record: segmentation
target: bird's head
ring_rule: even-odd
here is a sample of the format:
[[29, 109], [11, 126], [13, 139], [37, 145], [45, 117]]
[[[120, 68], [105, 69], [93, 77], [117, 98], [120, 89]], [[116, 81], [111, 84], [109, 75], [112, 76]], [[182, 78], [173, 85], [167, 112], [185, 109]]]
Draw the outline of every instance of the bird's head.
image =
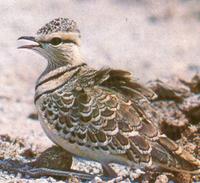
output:
[[23, 36], [18, 39], [23, 39], [28, 40], [34, 42], [34, 44], [24, 45], [18, 48], [21, 48], [30, 49], [37, 52], [47, 59], [49, 63], [48, 65], [52, 65], [53, 69], [61, 66], [70, 65], [76, 65], [81, 63], [81, 56], [79, 48], [80, 46], [80, 32], [75, 21], [71, 20], [67, 18], [58, 18], [51, 21], [38, 30], [36, 36]]

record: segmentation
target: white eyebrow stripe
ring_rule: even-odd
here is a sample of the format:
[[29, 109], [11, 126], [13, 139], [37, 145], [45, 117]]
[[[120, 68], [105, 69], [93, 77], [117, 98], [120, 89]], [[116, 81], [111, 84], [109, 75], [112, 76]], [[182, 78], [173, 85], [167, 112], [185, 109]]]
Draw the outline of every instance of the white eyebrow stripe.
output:
[[44, 35], [36, 37], [36, 41], [39, 42], [49, 42], [54, 38], [56, 37], [62, 39], [63, 41], [66, 40], [70, 40], [75, 43], [79, 45], [80, 45], [80, 35], [79, 33], [67, 32], [69, 33], [65, 32], [55, 32], [57, 33], [52, 33], [48, 35]]

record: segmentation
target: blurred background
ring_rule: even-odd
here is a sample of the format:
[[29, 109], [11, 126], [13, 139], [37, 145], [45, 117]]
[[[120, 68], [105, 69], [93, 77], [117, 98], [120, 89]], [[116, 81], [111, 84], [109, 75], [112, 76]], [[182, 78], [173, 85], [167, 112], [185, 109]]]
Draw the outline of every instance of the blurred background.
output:
[[108, 0], [61, 0], [57, 1], [51, 0], [21, 0], [19, 1], [13, 0], [7, 1], [0, 1], [0, 16], [1, 14], [0, 32], [0, 134], [9, 134], [12, 136], [20, 136], [34, 142], [47, 144], [48, 141], [41, 128], [39, 123], [35, 118], [35, 110], [33, 102], [34, 90], [34, 85], [36, 80], [39, 75], [45, 68], [46, 62], [43, 58], [32, 52], [25, 50], [17, 50], [17, 38], [26, 35], [34, 35], [39, 28], [51, 20], [58, 17], [68, 17], [74, 19], [78, 23], [82, 36], [82, 51], [89, 64], [96, 68], [104, 66], [111, 66], [114, 68], [126, 69], [134, 73], [134, 77], [144, 83], [150, 80], [159, 78], [162, 79], [177, 76], [187, 79], [191, 78], [193, 74], [200, 71], [200, 0]]

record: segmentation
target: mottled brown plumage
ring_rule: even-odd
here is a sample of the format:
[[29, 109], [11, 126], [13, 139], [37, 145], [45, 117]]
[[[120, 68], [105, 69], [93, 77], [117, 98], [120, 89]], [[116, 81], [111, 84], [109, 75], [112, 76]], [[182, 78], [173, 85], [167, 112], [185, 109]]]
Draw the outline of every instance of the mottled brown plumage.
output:
[[[65, 21], [55, 20], [62, 23], [56, 24], [59, 27], [51, 27], [52, 23], [46, 24], [45, 28], [50, 27], [50, 32], [39, 29], [42, 34], [34, 38], [39, 45], [31, 48], [48, 58], [48, 66], [44, 73], [39, 77], [36, 87], [35, 102], [41, 122], [42, 126], [50, 139], [57, 144], [73, 154], [98, 161], [103, 164], [107, 164], [112, 162], [125, 164], [133, 167], [156, 166], [160, 166], [171, 170], [195, 173], [199, 173], [200, 161], [196, 159], [190, 154], [185, 151], [174, 142], [162, 134], [160, 134], [157, 122], [146, 114], [145, 108], [150, 106], [148, 100], [156, 96], [151, 90], [146, 88], [134, 80], [129, 72], [107, 68], [96, 70], [87, 66], [77, 50], [79, 45], [74, 41], [77, 35], [73, 34], [77, 28], [72, 27]], [[45, 36], [52, 37], [51, 40], [45, 38]], [[58, 44], [54, 44], [55, 37]], [[60, 28], [65, 26], [65, 29]], [[42, 40], [49, 40], [45, 42]]]

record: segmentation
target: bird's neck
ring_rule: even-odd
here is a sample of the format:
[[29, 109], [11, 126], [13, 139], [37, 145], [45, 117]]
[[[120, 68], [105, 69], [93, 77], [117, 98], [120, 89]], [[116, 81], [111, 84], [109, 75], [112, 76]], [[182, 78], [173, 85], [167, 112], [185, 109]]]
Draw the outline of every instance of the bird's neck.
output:
[[35, 89], [35, 103], [37, 99], [45, 93], [51, 92], [71, 81], [79, 72], [87, 66], [85, 63], [80, 63], [82, 64], [74, 65], [70, 66], [70, 65], [61, 66], [52, 70], [47, 72], [48, 73], [43, 72], [43, 73], [39, 78], [37, 81]]
[[70, 65], [70, 62], [65, 61], [61, 61], [57, 63], [51, 60], [48, 60], [48, 62], [47, 66], [40, 76], [39, 77], [37, 81], [37, 84], [42, 78], [47, 77], [49, 77], [47, 76], [52, 74], [50, 73], [56, 73], [63, 69], [65, 70], [66, 69], [71, 69], [69, 68], [73, 67], [71, 63]]
[[51, 72], [60, 68], [64, 67], [69, 69], [77, 65], [79, 65], [85, 62], [79, 50], [80, 49], [73, 49], [72, 48], [71, 53], [69, 49], [64, 52], [59, 54], [49, 55], [46, 56], [48, 63], [46, 68], [40, 76], [39, 79], [44, 76]]

